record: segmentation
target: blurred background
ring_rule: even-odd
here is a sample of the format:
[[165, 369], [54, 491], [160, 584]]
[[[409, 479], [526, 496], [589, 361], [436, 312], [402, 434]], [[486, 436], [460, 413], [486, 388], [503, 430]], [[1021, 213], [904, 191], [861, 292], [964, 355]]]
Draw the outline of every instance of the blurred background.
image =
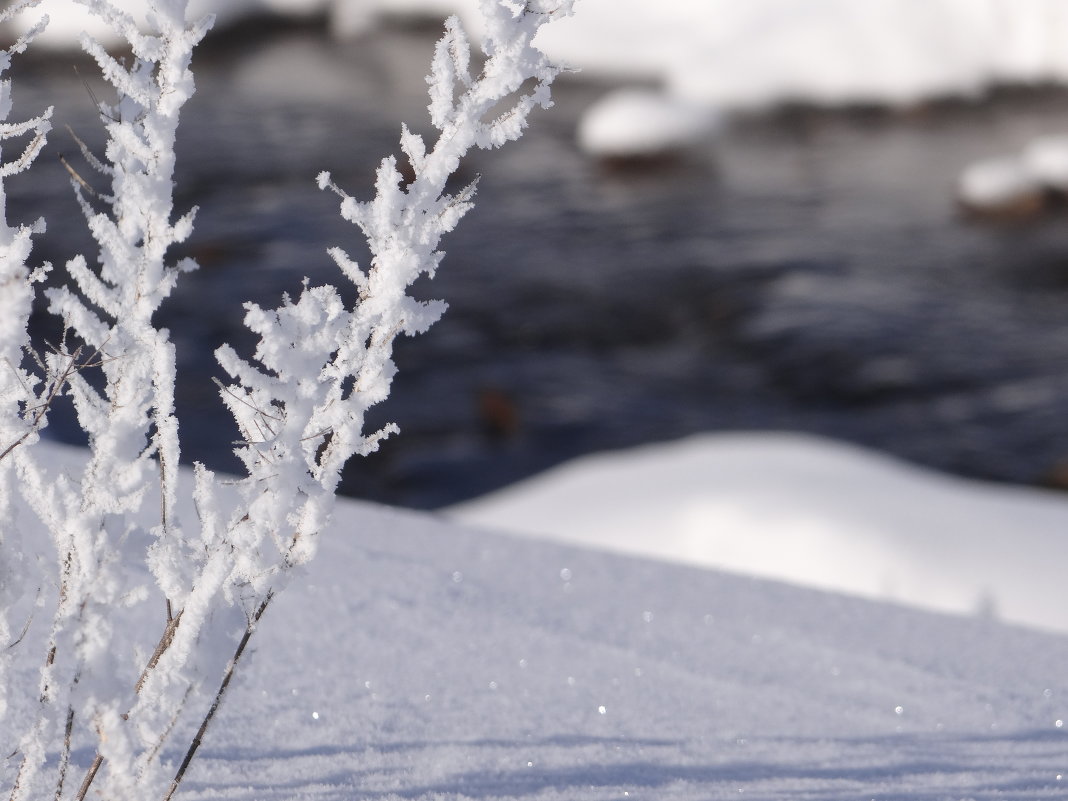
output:
[[[462, 177], [481, 176], [475, 208], [442, 244], [448, 254], [436, 278], [416, 292], [448, 301], [450, 311], [427, 335], [398, 344], [395, 388], [373, 422], [397, 421], [402, 433], [346, 469], [344, 493], [393, 504], [432, 509], [488, 492], [576, 456], [710, 431], [805, 431], [861, 444], [958, 475], [1029, 485], [1068, 486], [1068, 174], [1068, 0], [747, 0], [578, 0], [576, 16], [553, 24], [539, 41], [555, 58], [580, 69], [558, 79], [553, 110], [535, 113], [524, 139], [499, 151], [472, 153]], [[317, 190], [314, 176], [325, 169], [356, 198], [369, 199], [378, 161], [398, 148], [399, 123], [429, 135], [424, 79], [444, 15], [456, 11], [477, 30], [472, 0], [197, 0], [192, 10], [219, 12], [218, 25], [194, 58], [197, 87], [178, 132], [177, 209], [201, 208], [186, 253], [199, 261], [158, 315], [177, 345], [184, 459], [235, 470], [233, 426], [210, 378], [222, 375], [211, 354], [224, 341], [248, 354], [253, 343], [240, 324], [245, 300], [272, 306], [303, 281], [341, 283], [327, 247], [363, 254], [358, 231], [339, 217], [335, 196]], [[50, 13], [51, 33], [12, 64], [16, 120], [55, 104], [55, 131], [37, 168], [10, 181], [9, 220], [49, 219], [34, 256], [60, 266], [77, 253], [95, 254], [59, 156], [82, 165], [68, 127], [100, 153], [104, 140], [94, 101], [112, 97], [76, 44], [85, 20], [69, 0], [47, 0], [14, 27]], [[69, 416], [56, 415], [49, 435], [76, 443], [79, 433]], [[43, 309], [31, 324], [39, 343], [61, 333]]]

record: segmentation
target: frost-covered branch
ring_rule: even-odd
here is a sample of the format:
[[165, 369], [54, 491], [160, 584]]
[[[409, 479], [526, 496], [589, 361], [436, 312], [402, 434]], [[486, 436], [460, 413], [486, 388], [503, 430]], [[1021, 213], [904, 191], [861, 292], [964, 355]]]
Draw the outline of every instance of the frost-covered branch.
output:
[[[103, 159], [90, 161], [110, 179], [109, 191], [87, 196], [83, 183], [73, 182], [75, 192], [100, 251], [95, 268], [80, 257], [66, 264], [74, 285], [47, 291], [51, 310], [63, 318], [71, 338], [82, 343], [74, 350], [60, 349], [42, 358], [48, 375], [65, 377], [82, 428], [90, 438], [90, 458], [80, 480], [52, 474], [22, 449], [14, 453], [24, 496], [52, 534], [56, 566], [54, 614], [41, 666], [38, 713], [18, 744], [20, 767], [10, 796], [13, 801], [49, 793], [61, 798], [73, 741], [88, 736], [111, 769], [105, 769], [103, 787], [111, 796], [133, 798], [133, 789], [162, 785], [162, 780], [135, 763], [157, 722], [123, 717], [133, 702], [133, 681], [122, 691], [114, 687], [131, 669], [129, 658], [112, 649], [112, 622], [116, 611], [147, 596], [135, 567], [123, 562], [124, 545], [135, 532], [132, 521], [152, 483], [161, 485], [160, 523], [151, 532], [157, 540], [183, 539], [173, 515], [179, 454], [177, 424], [173, 412], [174, 352], [166, 331], [155, 329], [151, 317], [190, 262], [170, 263], [167, 250], [190, 235], [193, 212], [173, 220], [174, 145], [180, 109], [194, 90], [189, 64], [192, 50], [210, 25], [210, 19], [187, 27], [184, 0], [156, 0], [148, 34], [139, 30], [132, 19], [103, 0], [79, 0], [126, 38], [134, 55], [130, 67], [119, 62], [87, 36], [82, 43], [117, 92], [119, 100], [98, 110], [108, 138]], [[70, 371], [80, 352], [92, 353], [102, 380], [93, 382], [80, 370]], [[59, 743], [60, 754], [56, 770], [43, 771], [48, 745]]]
[[[36, 412], [40, 399], [39, 383], [23, 366], [29, 343], [27, 329], [34, 293], [33, 285], [44, 277], [49, 266], [32, 269], [26, 264], [32, 247], [32, 235], [44, 232], [44, 220], [39, 220], [32, 225], [9, 225], [6, 213], [7, 194], [4, 179], [25, 171], [40, 153], [51, 126], [51, 107], [39, 116], [17, 123], [6, 122], [12, 107], [11, 80], [0, 78], [0, 144], [14, 138], [30, 137], [17, 158], [7, 161], [0, 160], [0, 462], [43, 424], [43, 417]], [[43, 17], [30, 31], [7, 50], [0, 51], [0, 75], [7, 71], [13, 54], [23, 52], [32, 40], [47, 25], [48, 17]], [[0, 523], [5, 521], [11, 498], [11, 488], [4, 476], [10, 475], [10, 463], [0, 466]], [[0, 12], [0, 23], [38, 4], [41, 0], [23, 0]], [[0, 537], [5, 527], [0, 524]]]
[[415, 174], [406, 185], [393, 156], [384, 159], [378, 169], [375, 199], [359, 203], [336, 186], [326, 172], [319, 176], [319, 185], [341, 195], [341, 214], [363, 232], [372, 256], [365, 270], [338, 247], [329, 251], [343, 273], [356, 287], [360, 298], [354, 308], [346, 308], [334, 286], [305, 287], [295, 303], [288, 298], [271, 312], [249, 303], [245, 324], [260, 337], [253, 362], [243, 360], [228, 346], [216, 352], [220, 362], [236, 383], [222, 394], [248, 443], [237, 450], [250, 474], [242, 486], [248, 509], [232, 530], [259, 558], [243, 567], [242, 579], [262, 593], [289, 566], [306, 561], [314, 552], [315, 537], [328, 519], [342, 466], [352, 455], [371, 453], [396, 427], [391, 425], [369, 435], [363, 431], [367, 410], [387, 397], [393, 376], [392, 346], [397, 335], [423, 333], [446, 308], [443, 302], [418, 302], [406, 291], [420, 276], [433, 276], [444, 254], [438, 248], [441, 237], [452, 230], [471, 205], [475, 184], [449, 195], [444, 186], [471, 147], [492, 148], [519, 137], [533, 108], [550, 106], [549, 86], [559, 71], [531, 42], [542, 24], [571, 13], [572, 0], [513, 1], [485, 0], [480, 4], [485, 19], [484, 64], [477, 78], [470, 74], [470, 45], [456, 17], [450, 18], [435, 51], [429, 83], [431, 121], [439, 132], [429, 152], [423, 139], [402, 125], [400, 145]]

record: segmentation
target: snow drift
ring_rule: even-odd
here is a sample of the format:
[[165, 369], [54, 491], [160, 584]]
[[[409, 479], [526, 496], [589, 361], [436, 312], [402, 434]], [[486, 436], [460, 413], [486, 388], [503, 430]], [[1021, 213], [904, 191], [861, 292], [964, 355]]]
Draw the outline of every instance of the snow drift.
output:
[[[354, 798], [513, 801], [582, 801], [842, 798], [1064, 798], [1068, 639], [975, 619], [943, 616], [745, 577], [565, 545], [480, 532], [417, 514], [342, 499], [319, 555], [262, 620], [258, 640], [184, 785], [183, 798], [207, 801], [350, 801]], [[79, 452], [42, 444], [57, 462], [81, 459]]]
[[1010, 621], [1068, 631], [1068, 587], [1063, 580], [1068, 558], [1068, 499], [1051, 492], [983, 484], [923, 470], [860, 448], [798, 434], [702, 435], [673, 444], [645, 446], [626, 453], [591, 455], [480, 499], [451, 508], [450, 516], [464, 523], [785, 580], [800, 584], [952, 612], [998, 616]]

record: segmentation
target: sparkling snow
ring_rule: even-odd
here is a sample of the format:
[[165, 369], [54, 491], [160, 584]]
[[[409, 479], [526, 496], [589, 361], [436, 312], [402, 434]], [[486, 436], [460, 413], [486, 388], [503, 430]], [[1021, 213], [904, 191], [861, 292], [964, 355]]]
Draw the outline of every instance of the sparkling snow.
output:
[[[572, 801], [757, 799], [912, 799], [1063, 798], [1068, 710], [1068, 638], [1002, 625], [988, 618], [945, 616], [742, 576], [570, 545], [478, 532], [425, 515], [343, 500], [320, 555], [272, 607], [182, 790], [183, 799], [350, 800], [354, 798]], [[846, 502], [873, 477], [894, 479], [892, 473], [871, 471], [864, 457], [811, 447], [813, 475], [791, 493], [796, 500], [824, 479], [845, 480], [837, 496]], [[944, 496], [941, 479], [918, 473], [869, 490], [920, 503]], [[1018, 497], [1019, 531], [1054, 522], [1053, 501], [1024, 493]], [[739, 462], [733, 490], [789, 489]], [[989, 509], [974, 492], [960, 518], [982, 532]], [[665, 478], [647, 495], [650, 504], [667, 499]], [[78, 459], [78, 453], [55, 448], [57, 459]], [[74, 753], [83, 770], [91, 753]], [[897, 495], [910, 486], [919, 496]]]

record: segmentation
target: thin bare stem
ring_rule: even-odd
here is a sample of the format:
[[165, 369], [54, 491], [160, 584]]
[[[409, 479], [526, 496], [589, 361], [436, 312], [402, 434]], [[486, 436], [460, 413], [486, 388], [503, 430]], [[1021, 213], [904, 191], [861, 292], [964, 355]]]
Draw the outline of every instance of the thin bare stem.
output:
[[[180, 610], [176, 615], [172, 615], [170, 600], [167, 600], [167, 624], [159, 642], [141, 674], [135, 686], [135, 693], [140, 694], [148, 675], [157, 665], [160, 659], [172, 643], [184, 610]], [[82, 800], [90, 787], [103, 761], [103, 756], [97, 753], [91, 766], [84, 779], [77, 797], [78, 801]], [[156, 750], [158, 751], [177, 718], [177, 712], [168, 729]], [[191, 685], [186, 692], [186, 698], [193, 687]]]
[[60, 155], [59, 158], [61, 162], [74, 181], [85, 191], [93, 197], [98, 199], [102, 197], [71, 165], [64, 156]]
[[[34, 617], [32, 611], [28, 616], [26, 621], [17, 637], [5, 647], [5, 650], [12, 650], [22, 642], [26, 636], [32, 624]], [[37, 597], [37, 601], [39, 601], [42, 589], [38, 588]]]
[[189, 747], [168, 791], [162, 801], [169, 801], [177, 790], [192, 760], [200, 746], [209, 725], [220, 707], [237, 665], [262, 616], [265, 612], [273, 596], [273, 591], [269, 590], [262, 602], [247, 623], [246, 630], [225, 670], [222, 681], [213, 701]]
[[61, 755], [55, 797], [56, 801], [60, 801], [70, 761], [71, 745], [74, 720], [75, 713], [73, 707], [68, 707], [64, 733], [63, 751]]
[[85, 797], [103, 762], [103, 757], [97, 753], [75, 797], [75, 801], [84, 801]]
[[37, 407], [29, 427], [23, 434], [0, 453], [0, 460], [6, 457], [34, 433], [39, 430], [44, 418], [56, 397], [60, 395], [63, 388], [67, 383], [71, 375], [83, 367], [77, 361], [83, 349], [79, 346], [71, 356], [63, 372], [50, 383], [48, 392], [45, 398]]
[[168, 619], [166, 627], [161, 638], [135, 686], [135, 693], [140, 694], [148, 675], [156, 666], [162, 656], [172, 643], [184, 610], [180, 610], [175, 616], [171, 616], [169, 601], [168, 603]]

